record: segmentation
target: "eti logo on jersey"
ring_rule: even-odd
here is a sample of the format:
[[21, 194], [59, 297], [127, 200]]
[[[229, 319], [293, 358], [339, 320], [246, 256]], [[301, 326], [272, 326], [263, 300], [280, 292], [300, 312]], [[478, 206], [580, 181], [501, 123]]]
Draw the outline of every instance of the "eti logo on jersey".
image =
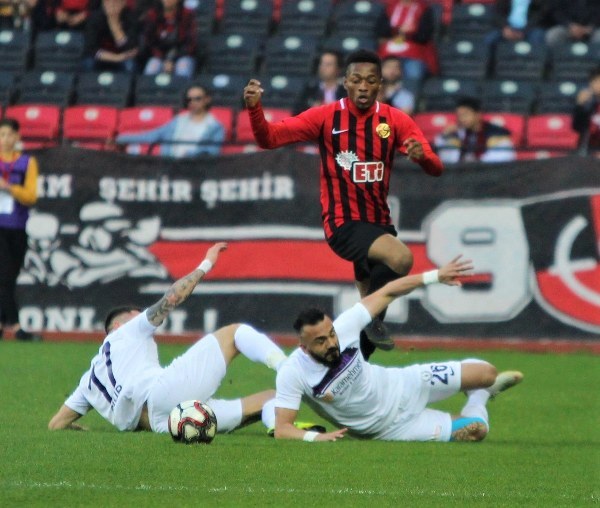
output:
[[336, 161], [340, 167], [347, 171], [351, 171], [351, 175], [353, 183], [370, 183], [382, 181], [384, 177], [384, 165], [382, 161], [360, 161], [358, 156], [353, 151], [341, 151], [336, 156]]

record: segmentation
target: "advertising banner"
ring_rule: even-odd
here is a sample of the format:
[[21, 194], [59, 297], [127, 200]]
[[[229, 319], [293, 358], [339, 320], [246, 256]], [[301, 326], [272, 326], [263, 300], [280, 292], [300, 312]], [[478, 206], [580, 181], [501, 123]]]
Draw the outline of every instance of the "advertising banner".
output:
[[[189, 300], [171, 315], [163, 330], [170, 333], [212, 329], [227, 323], [245, 321], [269, 332], [291, 332], [291, 324], [300, 308], [314, 304], [335, 315], [358, 300], [351, 264], [336, 257], [325, 242], [320, 221], [318, 156], [289, 149], [193, 160], [172, 160], [63, 147], [37, 152], [41, 170], [39, 186], [40, 197], [28, 225], [30, 248], [18, 283], [23, 326], [50, 331], [96, 331], [102, 328], [103, 317], [112, 306], [130, 303], [147, 306], [159, 299], [173, 281], [195, 268], [212, 242], [227, 241], [231, 246]], [[413, 164], [403, 161], [394, 168], [389, 201], [400, 238], [414, 251], [414, 271], [428, 270], [460, 254], [473, 260], [477, 271], [471, 282], [460, 288], [431, 285], [393, 303], [386, 318], [393, 333], [447, 336], [593, 338], [600, 335], [600, 160], [576, 158], [450, 167], [441, 178], [431, 178]]]

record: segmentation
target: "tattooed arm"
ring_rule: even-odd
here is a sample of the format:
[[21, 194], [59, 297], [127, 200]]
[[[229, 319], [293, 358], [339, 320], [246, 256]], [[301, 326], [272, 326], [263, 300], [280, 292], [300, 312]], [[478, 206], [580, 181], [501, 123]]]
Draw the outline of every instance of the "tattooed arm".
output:
[[[227, 243], [219, 242], [209, 248], [206, 254], [205, 259], [195, 270], [173, 283], [169, 289], [160, 300], [148, 308], [147, 315], [149, 322], [158, 327], [172, 310], [188, 298], [196, 286], [206, 273], [216, 262], [220, 253], [227, 248]], [[209, 263], [205, 264], [208, 259]]]

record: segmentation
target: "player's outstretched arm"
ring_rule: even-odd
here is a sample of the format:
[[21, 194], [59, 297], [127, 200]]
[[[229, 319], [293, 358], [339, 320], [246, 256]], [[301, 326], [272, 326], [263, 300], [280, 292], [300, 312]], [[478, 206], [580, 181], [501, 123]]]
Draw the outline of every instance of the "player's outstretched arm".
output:
[[405, 276], [390, 282], [374, 293], [364, 298], [361, 302], [367, 309], [372, 317], [376, 316], [384, 310], [395, 299], [411, 292], [415, 289], [433, 283], [441, 283], [452, 286], [461, 286], [460, 276], [466, 276], [473, 268], [472, 260], [462, 260], [460, 255], [439, 269], [419, 274]]
[[48, 425], [48, 430], [62, 430], [66, 429], [75, 430], [87, 430], [86, 428], [74, 423], [77, 420], [82, 416], [78, 413], [67, 406], [63, 404], [57, 413], [53, 416]]
[[148, 308], [147, 315], [149, 322], [158, 327], [171, 311], [189, 297], [195, 287], [204, 276], [216, 263], [220, 253], [227, 248], [227, 243], [223, 242], [219, 242], [210, 247], [207, 252], [205, 258], [195, 270], [173, 283], [169, 289], [160, 300]]
[[294, 425], [298, 411], [284, 408], [275, 408], [276, 419], [275, 428], [275, 439], [293, 439], [309, 441], [335, 441], [344, 437], [347, 430], [346, 428], [341, 429], [337, 429], [331, 432], [325, 433], [312, 432], [296, 428]]

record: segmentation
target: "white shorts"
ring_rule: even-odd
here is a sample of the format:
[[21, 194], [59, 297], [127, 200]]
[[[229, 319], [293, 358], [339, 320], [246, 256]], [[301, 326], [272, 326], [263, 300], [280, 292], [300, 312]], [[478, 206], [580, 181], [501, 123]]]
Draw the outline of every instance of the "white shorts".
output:
[[403, 402], [390, 426], [373, 438], [377, 439], [397, 441], [450, 441], [452, 428], [452, 419], [449, 413], [427, 408], [428, 404], [448, 398], [460, 391], [461, 381], [461, 363], [457, 361], [438, 363], [420, 364], [398, 369], [399, 383], [407, 397], [402, 398]]
[[199, 400], [209, 405], [213, 410], [217, 418], [217, 430], [222, 433], [231, 431], [240, 425], [242, 421], [242, 404], [240, 399], [230, 400], [213, 399], [212, 397], [219, 387], [226, 373], [226, 363], [218, 341], [214, 335], [210, 334], [198, 341], [182, 355], [174, 359], [170, 365], [166, 367], [151, 389], [147, 401], [150, 424], [153, 432], [168, 433], [168, 418], [171, 411], [178, 403], [188, 400]]

